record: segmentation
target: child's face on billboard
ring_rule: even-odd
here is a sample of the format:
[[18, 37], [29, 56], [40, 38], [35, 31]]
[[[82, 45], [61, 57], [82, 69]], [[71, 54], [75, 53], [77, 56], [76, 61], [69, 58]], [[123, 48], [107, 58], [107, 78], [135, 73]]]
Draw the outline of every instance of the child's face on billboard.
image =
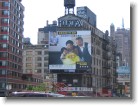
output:
[[63, 52], [65, 54], [67, 54], [68, 52], [65, 48]]
[[73, 49], [73, 45], [71, 44], [67, 44], [67, 49]]

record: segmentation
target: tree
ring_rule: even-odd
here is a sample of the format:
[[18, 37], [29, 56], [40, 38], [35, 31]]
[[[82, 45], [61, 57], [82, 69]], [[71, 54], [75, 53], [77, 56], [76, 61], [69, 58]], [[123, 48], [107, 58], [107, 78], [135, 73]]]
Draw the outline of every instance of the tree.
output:
[[38, 91], [46, 91], [46, 84], [44, 83], [42, 83], [37, 86], [33, 86], [29, 85], [27, 88], [27, 90]]
[[33, 90], [33, 86], [29, 85], [28, 87], [27, 85], [27, 90]]

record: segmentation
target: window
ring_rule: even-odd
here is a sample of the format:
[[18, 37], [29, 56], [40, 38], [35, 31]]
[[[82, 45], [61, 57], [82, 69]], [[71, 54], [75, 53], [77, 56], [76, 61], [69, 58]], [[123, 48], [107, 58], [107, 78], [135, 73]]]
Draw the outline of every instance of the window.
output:
[[20, 47], [20, 45], [17, 41], [17, 46]]
[[5, 75], [6, 74], [6, 70], [4, 70], [0, 69], [0, 75]]
[[10, 15], [9, 11], [7, 10], [2, 10], [2, 15]]
[[7, 44], [0, 44], [0, 48], [7, 48]]
[[30, 63], [26, 63], [26, 67], [28, 68], [32, 68], [32, 64]]
[[37, 51], [37, 54], [40, 55], [43, 53], [41, 51]]
[[96, 49], [96, 54], [99, 55], [101, 54], [99, 49]]
[[19, 19], [21, 16], [20, 12], [18, 15]]
[[28, 69], [27, 68], [26, 73], [32, 73], [32, 69]]
[[17, 31], [20, 32], [20, 28], [19, 27]]
[[1, 27], [1, 31], [4, 32], [9, 32], [9, 28], [7, 27]]
[[5, 61], [0, 61], [0, 66], [6, 66], [7, 64], [7, 62]]
[[32, 55], [32, 51], [28, 51], [27, 50], [26, 55]]
[[44, 69], [44, 73], [48, 73], [50, 71], [48, 69]]
[[10, 3], [8, 2], [2, 2], [2, 7], [10, 7]]
[[41, 73], [41, 69], [37, 69], [37, 73]]
[[7, 24], [9, 23], [9, 19], [7, 18], [3, 18], [2, 17], [1, 22]]
[[19, 41], [20, 36], [18, 34], [17, 37]]
[[40, 67], [43, 65], [40, 63], [38, 63], [37, 66]]
[[[14, 15], [13, 18], [14, 22], [16, 19], [16, 17]], [[13, 25], [14, 25], [14, 24], [13, 23]]]
[[44, 67], [48, 67], [48, 63], [44, 63]]
[[41, 57], [37, 57], [37, 61], [41, 61], [43, 59]]
[[48, 53], [48, 51], [44, 51], [44, 55], [47, 55]]
[[0, 57], [3, 58], [7, 57], [7, 53], [5, 52], [0, 52]]
[[27, 56], [26, 61], [32, 61], [32, 57], [28, 57]]
[[18, 9], [21, 10], [21, 7], [19, 5]]
[[0, 40], [8, 40], [9, 36], [8, 38], [8, 35], [0, 35]]
[[47, 61], [48, 59], [48, 57], [44, 57], [44, 60]]
[[6, 83], [2, 82], [0, 82], [0, 88], [5, 89], [6, 87]]
[[18, 25], [22, 24], [20, 23], [22, 22], [18, 21]]

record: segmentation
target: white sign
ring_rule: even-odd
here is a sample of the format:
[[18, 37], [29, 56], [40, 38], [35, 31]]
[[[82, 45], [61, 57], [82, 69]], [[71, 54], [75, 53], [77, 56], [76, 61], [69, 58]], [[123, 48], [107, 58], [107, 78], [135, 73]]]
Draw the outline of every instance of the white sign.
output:
[[60, 88], [60, 91], [93, 91], [93, 88], [81, 87], [63, 87], [65, 88]]

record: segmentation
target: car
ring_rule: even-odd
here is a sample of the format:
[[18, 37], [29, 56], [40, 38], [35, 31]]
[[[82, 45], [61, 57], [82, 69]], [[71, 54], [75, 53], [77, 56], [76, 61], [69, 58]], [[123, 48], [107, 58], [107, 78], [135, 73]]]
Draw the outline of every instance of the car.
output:
[[10, 96], [11, 97], [49, 97], [49, 95], [45, 94], [47, 93], [35, 92], [12, 92]]
[[55, 93], [46, 93], [49, 95], [53, 97], [64, 97], [66, 96], [61, 94]]
[[64, 97], [65, 95], [53, 93], [37, 92], [12, 92], [10, 96], [11, 97]]

